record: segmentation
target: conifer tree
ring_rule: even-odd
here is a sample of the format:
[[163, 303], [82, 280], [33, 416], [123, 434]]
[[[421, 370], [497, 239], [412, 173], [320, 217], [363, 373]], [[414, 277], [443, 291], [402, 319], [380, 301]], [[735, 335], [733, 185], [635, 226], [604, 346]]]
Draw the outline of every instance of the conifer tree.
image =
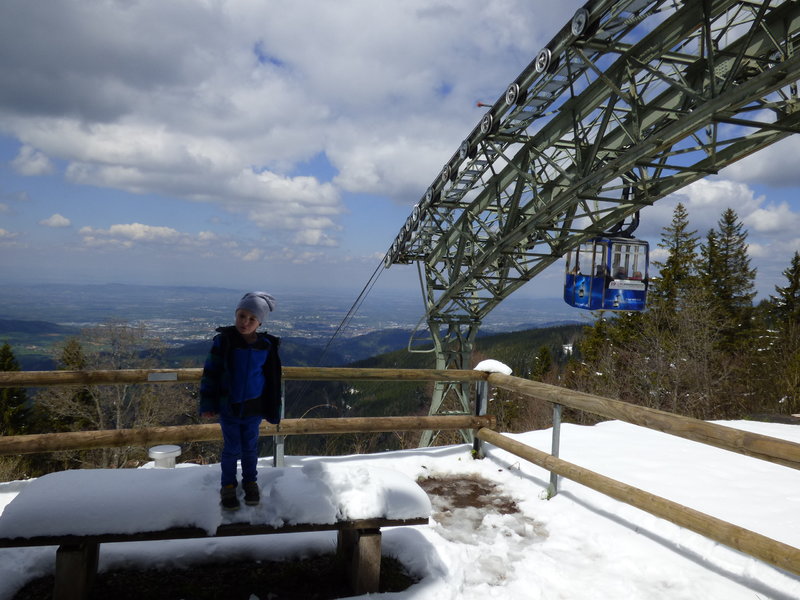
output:
[[66, 340], [62, 348], [58, 361], [61, 367], [66, 370], [82, 370], [86, 368], [87, 364], [87, 358], [80, 342], [77, 338], [73, 337]]
[[785, 286], [775, 286], [777, 296], [771, 296], [766, 304], [767, 320], [769, 324], [769, 334], [764, 336], [764, 340], [770, 340], [770, 345], [760, 354], [759, 369], [755, 376], [757, 389], [767, 410], [774, 410], [791, 414], [800, 412], [800, 252], [794, 252], [790, 266], [782, 272], [787, 281]]
[[542, 346], [533, 361], [531, 372], [531, 379], [535, 381], [543, 381], [545, 377], [552, 368], [553, 366], [553, 358], [550, 349], [546, 346]]
[[[88, 388], [80, 387], [69, 391], [71, 398], [70, 402], [79, 408], [71, 414], [61, 414], [54, 419], [53, 428], [58, 430], [85, 429], [91, 426], [91, 420], [85, 416], [92, 412], [93, 398]], [[73, 337], [66, 339], [58, 357], [59, 367], [64, 370], [78, 371], [86, 369], [88, 365], [88, 359], [81, 343], [78, 338]]]
[[[0, 435], [17, 435], [27, 433], [29, 410], [27, 404], [27, 396], [24, 388], [0, 388]], [[20, 366], [9, 344], [5, 342], [0, 348], [0, 371], [20, 371]]]
[[729, 208], [723, 214], [718, 223], [718, 229], [709, 231], [705, 246], [701, 248], [704, 260], [702, 271], [704, 282], [725, 314], [738, 322], [752, 306], [752, 300], [755, 295], [754, 281], [756, 269], [750, 269], [750, 260], [747, 254], [747, 233], [734, 210]]
[[699, 273], [702, 284], [709, 292], [713, 292], [716, 287], [716, 282], [722, 270], [719, 254], [719, 242], [717, 232], [712, 229], [707, 231], [705, 242], [700, 246], [701, 260], [699, 269]]
[[783, 275], [787, 279], [787, 283], [784, 287], [774, 286], [778, 296], [772, 297], [772, 303], [774, 307], [773, 312], [779, 324], [786, 323], [791, 323], [796, 325], [800, 325], [800, 252], [796, 251], [791, 261], [790, 267], [783, 271]]
[[725, 324], [721, 341], [722, 347], [729, 352], [744, 351], [754, 336], [752, 317], [754, 312], [752, 301], [755, 295], [754, 281], [756, 270], [750, 267], [750, 261], [747, 251], [747, 233], [734, 210], [728, 208], [718, 222], [718, 229], [708, 231], [705, 245], [701, 246], [701, 280], [711, 300], [710, 309], [716, 312]]
[[680, 202], [674, 210], [671, 224], [663, 229], [658, 247], [665, 249], [668, 253], [667, 259], [663, 262], [654, 261], [654, 265], [660, 268], [659, 277], [654, 280], [650, 293], [653, 300], [662, 302], [674, 308], [675, 303], [682, 297], [695, 285], [697, 277], [697, 259], [696, 251], [699, 239], [696, 235], [696, 230], [689, 230], [688, 212]]

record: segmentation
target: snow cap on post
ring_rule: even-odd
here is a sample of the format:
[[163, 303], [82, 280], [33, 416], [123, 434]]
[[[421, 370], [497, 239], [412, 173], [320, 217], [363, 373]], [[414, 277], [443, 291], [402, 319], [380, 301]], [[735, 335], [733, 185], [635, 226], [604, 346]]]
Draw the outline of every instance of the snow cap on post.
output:
[[510, 367], [499, 361], [491, 359], [485, 360], [476, 365], [473, 370], [488, 372], [501, 373], [507, 375], [511, 375], [512, 371]]

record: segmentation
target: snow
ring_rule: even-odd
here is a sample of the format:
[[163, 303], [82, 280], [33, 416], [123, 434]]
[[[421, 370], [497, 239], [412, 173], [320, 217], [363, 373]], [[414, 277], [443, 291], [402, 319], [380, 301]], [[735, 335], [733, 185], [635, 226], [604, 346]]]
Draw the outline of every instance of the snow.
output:
[[511, 375], [512, 371], [510, 367], [499, 361], [492, 359], [482, 360], [478, 365], [475, 366], [473, 370], [475, 370], [493, 373], [501, 373], [507, 375]]
[[30, 537], [51, 535], [122, 534], [163, 530], [173, 527], [199, 527], [212, 535], [222, 523], [245, 521], [254, 524], [267, 524], [277, 527], [302, 523], [329, 524], [342, 520], [379, 518], [404, 519], [429, 516], [431, 511], [430, 499], [415, 482], [403, 474], [381, 468], [349, 467], [316, 462], [300, 468], [266, 469], [259, 483], [264, 500], [257, 508], [222, 514], [219, 505], [219, 467], [201, 467], [174, 469], [155, 469], [73, 470], [49, 474], [31, 482], [5, 509], [0, 518], [0, 537]]
[[[481, 507], [460, 506], [433, 495], [431, 525], [384, 529], [383, 552], [400, 560], [420, 581], [404, 592], [371, 596], [396, 600], [561, 599], [643, 599], [797, 600], [800, 596], [800, 578], [568, 480], [561, 479], [559, 494], [547, 501], [548, 472], [490, 445], [483, 460], [471, 458], [471, 444], [444, 447], [341, 457], [287, 457], [287, 468], [273, 469], [266, 458], [260, 466], [261, 504], [223, 517], [218, 506], [218, 466], [56, 473], [35, 480], [0, 483], [0, 535], [109, 530], [125, 531], [190, 523], [211, 530], [226, 519], [293, 523], [338, 518], [366, 518], [379, 515], [406, 519], [432, 509], [414, 481], [426, 478], [456, 478], [464, 490], [469, 482], [488, 482]], [[562, 424], [560, 454], [563, 459], [791, 545], [800, 548], [800, 471], [612, 420], [591, 427]], [[335, 532], [319, 532], [275, 536], [103, 544], [100, 553], [100, 571], [126, 566], [176, 569], [224, 557], [262, 560], [291, 559], [335, 550]], [[0, 600], [11, 598], [25, 582], [53, 571], [55, 547], [0, 549]], [[726, 425], [800, 443], [800, 426], [736, 421]], [[550, 429], [511, 436], [543, 451], [550, 451]], [[87, 511], [84, 497], [112, 497], [125, 511], [98, 501]], [[81, 505], [77, 500], [75, 488], [81, 488]]]

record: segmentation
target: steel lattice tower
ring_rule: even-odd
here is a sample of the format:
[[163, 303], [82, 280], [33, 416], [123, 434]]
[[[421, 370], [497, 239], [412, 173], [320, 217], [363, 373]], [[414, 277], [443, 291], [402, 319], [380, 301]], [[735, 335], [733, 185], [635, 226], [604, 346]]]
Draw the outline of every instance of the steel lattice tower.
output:
[[[417, 263], [421, 271], [430, 349], [436, 354], [436, 369], [469, 368], [475, 338], [483, 318], [504, 299], [580, 243], [613, 227], [645, 206], [754, 152], [800, 130], [796, 83], [800, 76], [800, 2], [789, 0], [593, 0], [582, 7], [510, 85], [461, 144], [419, 201], [386, 255], [385, 265]], [[469, 411], [469, 389], [442, 381], [435, 388], [429, 414]], [[428, 431], [421, 443], [429, 446], [433, 435]]]

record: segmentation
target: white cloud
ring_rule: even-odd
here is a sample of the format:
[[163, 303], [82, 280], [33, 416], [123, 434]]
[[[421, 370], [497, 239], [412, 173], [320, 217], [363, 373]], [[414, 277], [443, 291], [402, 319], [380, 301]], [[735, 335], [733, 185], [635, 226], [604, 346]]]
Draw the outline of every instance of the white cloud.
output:
[[742, 219], [747, 227], [760, 233], [776, 233], [785, 232], [796, 233], [800, 227], [800, 214], [793, 212], [786, 202], [777, 205], [771, 204], [763, 208], [757, 209]]
[[209, 231], [202, 231], [197, 234], [197, 239], [201, 242], [213, 242], [219, 239], [219, 236], [213, 232]]
[[797, 135], [792, 135], [745, 158], [721, 171], [721, 175], [732, 180], [752, 184], [760, 183], [776, 186], [793, 186], [800, 185], [800, 171], [797, 167], [796, 157], [800, 154], [800, 140]]
[[693, 183], [642, 211], [641, 231], [644, 237], [650, 236], [655, 237], [659, 236], [663, 228], [671, 222], [675, 207], [680, 201], [687, 210], [691, 229], [696, 231], [703, 238], [708, 230], [716, 228], [723, 212], [729, 208], [735, 210], [741, 221], [761, 208], [766, 200], [765, 196], [757, 196], [754, 190], [745, 184], [723, 179], [702, 179]]
[[323, 252], [315, 251], [298, 251], [292, 248], [284, 248], [279, 257], [282, 261], [297, 265], [313, 263], [321, 261], [325, 259], [325, 255]]
[[747, 249], [748, 255], [752, 258], [767, 258], [772, 255], [772, 251], [769, 246], [757, 243], [750, 243], [747, 245]]
[[106, 229], [97, 229], [90, 227], [82, 227], [79, 232], [83, 239], [84, 244], [91, 246], [117, 246], [130, 248], [138, 244], [150, 245], [154, 244], [172, 246], [190, 246], [205, 245], [213, 240], [205, 232], [198, 235], [183, 233], [169, 227], [159, 226], [152, 226], [139, 223], [116, 224]]
[[313, 246], [336, 246], [336, 242], [330, 238], [320, 229], [308, 229], [299, 232], [294, 236], [293, 241], [298, 244]]
[[334, 181], [345, 190], [353, 192], [387, 195], [410, 204], [419, 200], [444, 163], [449, 158], [468, 132], [456, 126], [449, 131], [434, 130], [430, 124], [419, 123], [421, 127], [428, 127], [427, 132], [410, 132], [400, 134], [385, 127], [377, 127], [365, 137], [364, 133], [352, 128], [343, 129], [329, 150], [332, 163], [340, 169]]
[[0, 246], [11, 247], [20, 245], [18, 241], [19, 233], [6, 230], [7, 229], [0, 228]]
[[60, 214], [56, 213], [46, 219], [39, 221], [39, 224], [47, 227], [58, 228], [68, 227], [71, 225], [71, 221], [67, 218]]
[[27, 145], [23, 145], [20, 149], [16, 157], [12, 160], [11, 165], [15, 171], [23, 175], [27, 176], [48, 175], [53, 173], [55, 169], [49, 158], [43, 153]]
[[689, 209], [694, 208], [702, 211], [709, 209], [720, 213], [727, 208], [734, 208], [739, 213], [748, 213], [757, 208], [763, 201], [764, 197], [757, 197], [752, 189], [745, 184], [722, 179], [701, 179], [684, 188], [679, 194], [686, 196], [687, 200], [686, 204]]
[[245, 253], [241, 256], [242, 260], [246, 262], [254, 262], [259, 261], [263, 258], [263, 253], [259, 248], [254, 248], [249, 251]]
[[[311, 230], [319, 230], [317, 243], [329, 244], [343, 210], [340, 191], [376, 194], [412, 205], [482, 113], [475, 108], [476, 99], [493, 101], [581, 3], [573, 0], [568, 7], [511, 0], [431, 3], [427, 0], [381, 3], [351, 0], [286, 3], [200, 3], [188, 0], [159, 3], [98, 3], [80, 0], [41, 11], [32, 2], [0, 6], [0, 89], [14, 89], [14, 94], [0, 94], [2, 126], [24, 144], [16, 167], [34, 175], [53, 167], [48, 156], [67, 162], [66, 179], [75, 183], [217, 204], [267, 230], [285, 229], [311, 242]], [[334, 167], [326, 176], [303, 177], [303, 163], [323, 155]], [[34, 32], [51, 31], [45, 44]]]

